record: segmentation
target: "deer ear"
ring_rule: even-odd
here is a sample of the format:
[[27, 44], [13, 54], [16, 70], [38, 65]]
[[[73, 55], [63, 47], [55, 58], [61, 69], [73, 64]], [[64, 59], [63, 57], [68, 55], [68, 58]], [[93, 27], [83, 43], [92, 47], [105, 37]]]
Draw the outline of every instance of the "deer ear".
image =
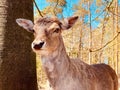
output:
[[16, 19], [17, 24], [25, 29], [30, 32], [33, 32], [34, 31], [33, 28], [34, 25], [32, 21], [30, 20], [19, 18], [20, 19]]
[[78, 16], [72, 16], [74, 17], [65, 18], [64, 21], [63, 21], [61, 26], [63, 30], [66, 30], [70, 28], [74, 25], [78, 18]]

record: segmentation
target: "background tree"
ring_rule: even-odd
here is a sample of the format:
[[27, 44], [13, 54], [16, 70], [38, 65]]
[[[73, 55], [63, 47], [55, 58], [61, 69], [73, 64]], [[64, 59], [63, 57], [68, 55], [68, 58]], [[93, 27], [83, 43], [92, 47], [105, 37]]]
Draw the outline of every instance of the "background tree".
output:
[[0, 0], [0, 90], [37, 90], [36, 73], [36, 67], [35, 54], [32, 52], [31, 47], [32, 38], [32, 34], [27, 32], [18, 26], [15, 21], [18, 18], [25, 18], [33, 20], [33, 4], [32, 0]]

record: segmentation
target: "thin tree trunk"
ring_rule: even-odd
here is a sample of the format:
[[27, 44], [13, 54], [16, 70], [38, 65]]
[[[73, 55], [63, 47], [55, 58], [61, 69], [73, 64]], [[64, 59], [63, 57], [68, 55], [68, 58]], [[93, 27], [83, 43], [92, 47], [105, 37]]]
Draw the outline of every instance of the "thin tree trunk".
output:
[[[105, 28], [105, 21], [104, 19], [102, 31], [101, 42], [101, 48], [103, 45], [104, 40]], [[102, 58], [103, 50], [101, 50], [100, 53], [100, 58], [99, 63], [103, 63]]]
[[[114, 58], [115, 54], [114, 51], [115, 53], [115, 44], [114, 46], [113, 44], [112, 55], [112, 66], [115, 70], [115, 63], [114, 65], [115, 60], [115, 56]], [[113, 13], [113, 24], [112, 22], [113, 29], [113, 33], [112, 37], [116, 36], [115, 35], [115, 15]], [[114, 42], [112, 43], [114, 44]], [[114, 10], [115, 10], [115, 9], [114, 8]], [[114, 13], [115, 13], [115, 12], [114, 11]]]
[[[79, 34], [80, 35], [79, 38], [79, 48], [78, 57], [82, 59], [83, 59], [82, 56], [82, 36], [83, 24], [81, 24], [80, 28], [81, 26]], [[81, 21], [81, 22], [84, 21], [82, 15], [83, 17], [83, 13], [81, 13], [82, 20]]]
[[[118, 45], [119, 37], [117, 37], [117, 42], [116, 40], [117, 46], [117, 51], [116, 49], [117, 53], [116, 66], [116, 71], [118, 74], [118, 68], [119, 56], [119, 49], [118, 51], [119, 47], [119, 43]], [[118, 16], [115, 18], [117, 19], [116, 22], [117, 23], [116, 26], [116, 32], [118, 33], [119, 26], [118, 25], [119, 21], [118, 20]], [[116, 14], [119, 15], [118, 12], [118, 0], [116, 0]]]
[[83, 28], [81, 24], [80, 34], [79, 41], [79, 52], [78, 57], [82, 59], [82, 30]]
[[[91, 51], [92, 45], [92, 29], [91, 18], [91, 14], [90, 5], [90, 1], [88, 1], [89, 13], [89, 22], [90, 20], [89, 28], [90, 26], [89, 31], [89, 48]], [[89, 51], [89, 64], [91, 64], [92, 60], [92, 52]]]
[[33, 7], [32, 0], [0, 0], [0, 90], [37, 90], [36, 70], [36, 66], [35, 55], [32, 51], [30, 45], [31, 47], [32, 38], [32, 34], [28, 33], [17, 25], [15, 21], [17, 18], [21, 18], [21, 17], [33, 20]]

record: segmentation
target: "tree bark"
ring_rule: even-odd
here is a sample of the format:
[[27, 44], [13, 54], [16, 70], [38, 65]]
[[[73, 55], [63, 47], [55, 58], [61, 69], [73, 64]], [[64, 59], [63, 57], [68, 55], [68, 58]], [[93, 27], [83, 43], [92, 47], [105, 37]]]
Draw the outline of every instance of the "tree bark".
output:
[[35, 54], [32, 52], [31, 47], [32, 38], [32, 34], [27, 32], [18, 26], [15, 21], [18, 18], [25, 18], [33, 20], [33, 7], [32, 0], [0, 0], [0, 90], [37, 90], [37, 86], [36, 71], [36, 67]]

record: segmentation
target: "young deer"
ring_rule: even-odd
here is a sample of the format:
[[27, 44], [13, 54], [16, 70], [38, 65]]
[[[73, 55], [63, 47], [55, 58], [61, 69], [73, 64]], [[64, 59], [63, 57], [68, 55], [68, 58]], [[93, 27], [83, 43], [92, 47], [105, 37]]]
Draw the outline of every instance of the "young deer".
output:
[[52, 18], [44, 17], [46, 18], [41, 18], [35, 22], [35, 24], [32, 23], [32, 21], [24, 19], [17, 19], [16, 21], [18, 24], [19, 25], [28, 31], [33, 33], [35, 38], [33, 42], [32, 43], [32, 47], [33, 51], [34, 51], [41, 56], [42, 63], [48, 78], [50, 85], [53, 90], [118, 90], [118, 80], [117, 76], [115, 72], [110, 66], [103, 64], [101, 64], [89, 65], [78, 59], [70, 59], [66, 52], [62, 37], [61, 35], [62, 31], [67, 30], [74, 25], [78, 18], [79, 17], [75, 16], [73, 17], [67, 18], [62, 21], [61, 21], [56, 18]]

